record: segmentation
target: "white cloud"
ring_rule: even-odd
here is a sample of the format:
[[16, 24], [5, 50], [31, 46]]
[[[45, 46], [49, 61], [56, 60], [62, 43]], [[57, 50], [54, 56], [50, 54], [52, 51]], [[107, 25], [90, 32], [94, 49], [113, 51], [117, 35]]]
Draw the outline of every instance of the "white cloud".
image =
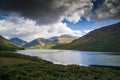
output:
[[87, 18], [88, 19], [90, 19], [91, 10], [92, 8], [92, 4], [90, 0], [75, 0], [77, 1], [73, 1], [73, 2], [69, 4], [69, 6], [68, 10], [66, 10], [65, 14], [66, 14], [65, 18], [69, 21], [74, 23], [74, 24], [81, 20], [81, 16], [82, 18], [83, 16]]
[[75, 14], [71, 16], [67, 16], [66, 19], [69, 21], [74, 23], [74, 24], [78, 22], [80, 19], [80, 18], [79, 14], [75, 13]]
[[28, 19], [24, 19], [23, 17], [13, 15], [15, 16], [12, 16], [12, 15], [7, 17], [3, 20], [0, 20], [0, 34], [8, 38], [10, 38], [17, 37], [22, 39], [25, 40], [29, 41], [39, 37], [49, 38], [55, 36], [59, 36], [63, 34], [70, 34], [76, 36], [82, 36], [82, 35], [81, 31], [77, 30], [73, 30], [66, 26], [68, 25], [65, 23], [58, 22], [54, 24], [48, 25], [43, 25], [41, 26], [36, 24], [36, 22], [32, 20]]
[[91, 29], [85, 29], [87, 30], [83, 30], [83, 31], [85, 34], [90, 32], [91, 31], [93, 30]]

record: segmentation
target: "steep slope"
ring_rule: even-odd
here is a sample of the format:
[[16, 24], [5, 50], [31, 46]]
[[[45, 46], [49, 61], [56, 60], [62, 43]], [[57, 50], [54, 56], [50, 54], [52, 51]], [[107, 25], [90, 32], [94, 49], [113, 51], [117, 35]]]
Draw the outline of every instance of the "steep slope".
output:
[[4, 51], [2, 50], [7, 51], [11, 51], [21, 49], [23, 49], [15, 45], [0, 35], [0, 51]]
[[41, 38], [37, 38], [39, 39], [36, 39], [30, 42], [23, 46], [26, 47], [31, 47], [40, 46], [44, 46], [49, 43], [49, 40], [47, 39]]
[[27, 44], [27, 42], [22, 40], [18, 38], [13, 38], [9, 40], [11, 42], [18, 46], [25, 46], [23, 45]]
[[[63, 48], [68, 49], [80, 50], [87, 51], [120, 51], [120, 22], [112, 25], [97, 29], [93, 31], [92, 31], [86, 35], [76, 40], [75, 40], [71, 43], [67, 45], [64, 45]], [[63, 46], [58, 46], [58, 48], [59, 48]]]

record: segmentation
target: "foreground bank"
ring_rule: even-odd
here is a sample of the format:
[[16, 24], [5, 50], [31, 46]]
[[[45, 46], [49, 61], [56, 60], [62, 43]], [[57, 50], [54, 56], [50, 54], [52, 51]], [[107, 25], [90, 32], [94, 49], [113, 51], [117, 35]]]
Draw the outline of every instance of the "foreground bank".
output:
[[24, 55], [18, 54], [11, 52], [6, 52], [0, 51], [0, 80], [119, 80], [120, 78], [120, 70], [118, 69], [107, 68], [99, 67], [88, 67], [73, 65], [64, 66], [62, 65], [53, 64], [50, 62], [39, 59], [35, 57], [26, 56]]

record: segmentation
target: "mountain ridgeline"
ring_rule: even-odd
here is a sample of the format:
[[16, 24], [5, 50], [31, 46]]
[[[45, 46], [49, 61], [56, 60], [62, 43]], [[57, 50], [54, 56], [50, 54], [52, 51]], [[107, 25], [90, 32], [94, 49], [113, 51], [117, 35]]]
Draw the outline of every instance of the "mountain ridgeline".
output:
[[11, 42], [18, 46], [22, 46], [21, 47], [25, 45], [26, 43], [27, 45], [27, 42], [22, 40], [18, 38], [13, 38], [9, 40]]
[[85, 35], [86, 36], [80, 37], [78, 40], [78, 37], [69, 35], [62, 35], [58, 37], [54, 37], [47, 39], [42, 38], [38, 38], [28, 43], [27, 42], [17, 38], [10, 39], [9, 41], [3, 37], [1, 35], [0, 38], [0, 50], [16, 50], [20, 48], [21, 47], [17, 47], [19, 46], [26, 47], [24, 48], [40, 49], [66, 49], [73, 50], [90, 51], [99, 51], [116, 52], [120, 52], [120, 22], [109, 26], [103, 27], [92, 31]]
[[23, 47], [28, 48], [41, 49], [50, 49], [54, 46], [58, 45], [59, 44], [66, 44], [70, 43], [74, 40], [78, 38], [79, 37], [68, 35], [62, 35], [59, 37], [54, 37], [47, 39], [42, 38], [38, 38], [24, 45]]
[[44, 49], [48, 48], [48, 45], [54, 42], [55, 44], [56, 40], [54, 39], [52, 40], [50, 39], [38, 38], [24, 45], [23, 47], [29, 48], [33, 48], [37, 49], [35, 48], [40, 49]]
[[97, 29], [90, 32], [84, 36], [80, 38], [75, 40], [71, 43], [67, 45], [60, 45], [53, 48], [56, 48], [70, 49], [74, 50], [89, 51], [111, 51], [109, 52], [113, 51], [120, 52], [120, 22], [109, 26], [108, 26]]
[[22, 49], [22, 48], [15, 45], [8, 40], [4, 38], [4, 37], [0, 35], [0, 51], [12, 51]]

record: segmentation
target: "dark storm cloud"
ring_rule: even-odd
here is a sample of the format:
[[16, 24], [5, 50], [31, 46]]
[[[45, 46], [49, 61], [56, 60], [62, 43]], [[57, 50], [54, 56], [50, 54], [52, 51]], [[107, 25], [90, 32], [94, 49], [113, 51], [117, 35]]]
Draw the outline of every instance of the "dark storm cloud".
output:
[[115, 18], [120, 18], [120, 0], [92, 0], [92, 3], [91, 0], [0, 0], [0, 12], [6, 12], [10, 13], [13, 12], [21, 14], [21, 16], [37, 21], [37, 23], [42, 24], [50, 24], [61, 21], [64, 17], [65, 19], [67, 15], [68, 17], [67, 19], [71, 21], [77, 22], [78, 20], [75, 21], [75, 17], [77, 19], [82, 16], [83, 17], [90, 17], [92, 13], [89, 12], [91, 11], [96, 13], [95, 18], [98, 19], [103, 19], [107, 18], [108, 19]]
[[[22, 16], [26, 17], [27, 18], [33, 19], [34, 20], [38, 20], [36, 19], [41, 20], [38, 22], [45, 23], [52, 23], [57, 20], [59, 20], [59, 19], [65, 10], [66, 8], [63, 6], [57, 7], [59, 8], [53, 6], [57, 4], [54, 4], [53, 4], [55, 0], [1, 0], [0, 3], [1, 7], [0, 5], [0, 9], [3, 11], [10, 12], [16, 12], [22, 14]], [[60, 3], [56, 3], [58, 4]]]
[[[64, 18], [69, 15], [72, 16], [72, 14], [79, 12], [78, 16], [80, 16], [84, 14], [86, 15], [86, 12], [84, 12], [89, 10], [87, 9], [91, 10], [89, 9], [91, 5], [89, 4], [91, 4], [90, 0], [1, 0], [0, 3], [1, 3], [0, 6], [1, 4], [0, 8], [2, 11], [11, 12], [16, 12], [22, 15], [23, 17], [35, 20], [40, 24], [47, 24], [54, 23], [60, 21]], [[80, 14], [80, 12], [82, 9], [83, 14]]]
[[105, 0], [93, 0], [91, 1], [93, 4], [92, 11], [94, 12], [101, 6], [105, 3]]
[[[102, 5], [97, 6], [97, 9], [95, 10], [97, 15], [96, 18], [97, 19], [105, 20], [108, 19], [120, 19], [120, 0], [106, 0], [104, 1], [106, 2], [102, 3]], [[94, 6], [96, 5], [98, 4], [94, 4]], [[100, 0], [97, 0], [97, 1], [101, 1]], [[102, 1], [103, 1], [105, 0], [101, 0]]]

